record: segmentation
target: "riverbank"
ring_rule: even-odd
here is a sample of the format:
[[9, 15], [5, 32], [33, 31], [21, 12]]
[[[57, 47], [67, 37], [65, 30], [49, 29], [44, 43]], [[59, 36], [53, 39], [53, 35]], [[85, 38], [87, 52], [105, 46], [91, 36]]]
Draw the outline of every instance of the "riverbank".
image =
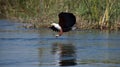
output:
[[35, 28], [48, 27], [52, 22], [57, 23], [59, 21], [58, 18], [58, 14], [61, 12], [70, 12], [74, 14], [76, 16], [77, 24], [76, 23], [77, 28], [82, 29], [92, 29], [109, 30], [120, 30], [120, 6], [120, 0], [100, 0], [102, 1], [96, 0], [72, 0], [74, 1], [68, 0], [48, 0], [50, 1], [44, 0], [35, 0], [37, 1], [31, 0], [15, 0], [17, 1], [9, 0], [0, 0], [0, 17], [9, 19], [14, 21], [23, 22], [21, 23], [26, 23], [26, 28], [31, 28], [29, 27]]
[[[55, 21], [55, 19], [54, 20], [52, 19], [50, 20], [49, 18], [45, 19], [36, 18], [32, 19], [34, 18], [29, 19], [25, 20], [27, 19], [13, 17], [11, 18], [9, 18], [9, 20], [18, 22], [23, 23], [24, 23], [24, 26], [22, 27], [29, 28], [35, 28], [39, 29], [40, 28], [48, 28], [46, 27], [50, 26], [50, 24], [55, 22], [58, 23], [58, 20]], [[76, 17], [77, 22], [75, 26], [79, 29], [86, 30], [93, 30], [91, 29], [100, 30], [108, 30], [113, 31], [111, 30], [119, 31], [120, 29], [120, 23], [113, 24], [109, 27], [108, 27], [105, 25], [104, 25], [97, 23], [90, 23], [86, 21], [82, 20], [78, 17]], [[55, 18], [57, 19], [59, 18], [57, 17]]]

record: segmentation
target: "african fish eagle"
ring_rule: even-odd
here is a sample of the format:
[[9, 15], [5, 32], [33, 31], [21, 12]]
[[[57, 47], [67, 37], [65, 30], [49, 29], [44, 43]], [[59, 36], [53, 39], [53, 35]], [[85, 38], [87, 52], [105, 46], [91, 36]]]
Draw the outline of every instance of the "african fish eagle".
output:
[[60, 12], [58, 16], [59, 18], [59, 23], [58, 24], [56, 23], [52, 23], [50, 27], [48, 27], [54, 31], [59, 32], [59, 34], [55, 36], [57, 37], [62, 35], [64, 33], [62, 32], [67, 32], [71, 30], [72, 30], [73, 27], [76, 23], [76, 17], [71, 13], [65, 12], [61, 12], [61, 14]]

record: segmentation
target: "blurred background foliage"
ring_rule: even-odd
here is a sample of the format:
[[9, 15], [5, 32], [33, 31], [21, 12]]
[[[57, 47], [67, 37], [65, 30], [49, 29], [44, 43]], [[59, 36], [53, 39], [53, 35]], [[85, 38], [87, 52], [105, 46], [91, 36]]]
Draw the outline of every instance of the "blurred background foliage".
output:
[[111, 29], [109, 30], [118, 29], [116, 30], [120, 29], [120, 0], [0, 0], [0, 18], [6, 18], [16, 20], [18, 20], [22, 22], [31, 23], [35, 25], [37, 27], [46, 26], [53, 22], [58, 22], [58, 14], [61, 12], [70, 12], [74, 14], [76, 16], [77, 20], [77, 26], [78, 28], [89, 29]]

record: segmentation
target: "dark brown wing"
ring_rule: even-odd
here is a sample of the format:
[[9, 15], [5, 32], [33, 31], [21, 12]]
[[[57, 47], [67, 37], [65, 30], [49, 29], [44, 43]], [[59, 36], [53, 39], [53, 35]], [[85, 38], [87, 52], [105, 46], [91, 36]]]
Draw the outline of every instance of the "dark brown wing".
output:
[[76, 18], [72, 13], [62, 12], [58, 15], [59, 17], [59, 25], [63, 28], [71, 28], [76, 22]]

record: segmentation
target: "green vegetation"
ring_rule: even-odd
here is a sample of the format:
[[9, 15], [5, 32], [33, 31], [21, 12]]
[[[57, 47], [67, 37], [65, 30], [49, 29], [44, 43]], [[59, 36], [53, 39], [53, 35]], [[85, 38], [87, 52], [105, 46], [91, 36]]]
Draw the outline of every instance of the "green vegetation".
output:
[[119, 30], [120, 28], [120, 0], [0, 0], [0, 17], [9, 18], [9, 19], [18, 20], [22, 22], [27, 22], [32, 24], [36, 27], [47, 26], [51, 23], [54, 22], [58, 22], [58, 17], [57, 15], [61, 12], [71, 12], [76, 15], [77, 21], [77, 26], [78, 28], [87, 29], [98, 29], [105, 30], [103, 29], [112, 30]]

